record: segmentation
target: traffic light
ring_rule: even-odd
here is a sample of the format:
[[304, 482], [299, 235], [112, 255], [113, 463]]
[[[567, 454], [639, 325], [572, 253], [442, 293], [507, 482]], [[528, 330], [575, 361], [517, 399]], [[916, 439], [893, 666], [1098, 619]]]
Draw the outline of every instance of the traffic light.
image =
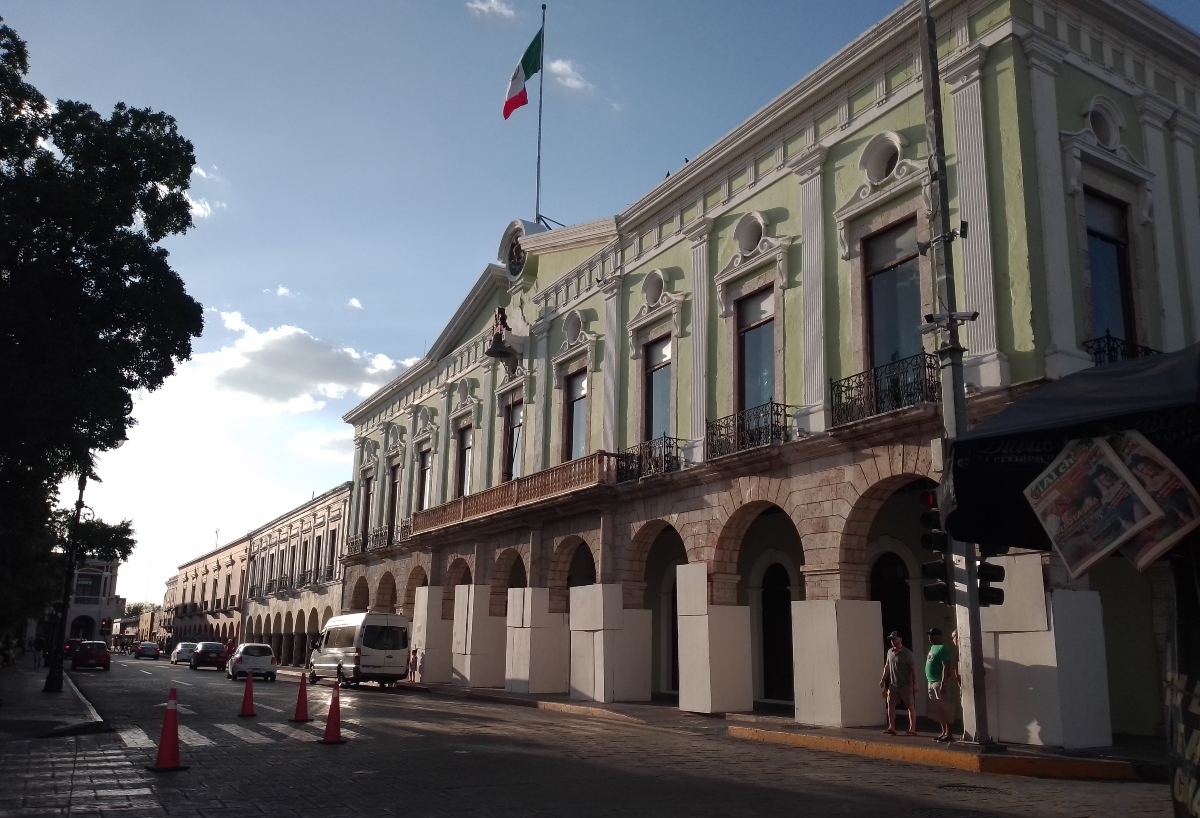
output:
[[977, 567], [979, 606], [983, 607], [1003, 605], [1004, 599], [1004, 589], [991, 587], [991, 583], [1004, 581], [1005, 575], [1005, 570], [1003, 566], [986, 563], [987, 555], [982, 555]]
[[938, 555], [940, 559], [921, 564], [921, 574], [924, 579], [935, 580], [932, 584], [923, 586], [923, 595], [926, 600], [932, 602], [950, 603], [952, 599], [949, 559], [949, 537], [942, 529], [936, 491], [926, 490], [919, 493], [919, 504], [922, 509], [920, 520], [921, 527], [925, 530], [921, 537], [921, 544], [923, 548]]

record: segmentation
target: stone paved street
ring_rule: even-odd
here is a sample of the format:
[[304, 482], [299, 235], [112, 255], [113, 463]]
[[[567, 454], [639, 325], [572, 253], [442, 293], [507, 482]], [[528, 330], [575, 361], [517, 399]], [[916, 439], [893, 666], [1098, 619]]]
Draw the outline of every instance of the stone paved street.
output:
[[[243, 688], [216, 672], [119, 659], [110, 673], [73, 674], [78, 686], [117, 732], [68, 738], [13, 740], [0, 745], [0, 765], [6, 785], [0, 792], [0, 816], [160, 816], [258, 815], [318, 817], [483, 815], [492, 816], [573, 815], [745, 816], [775, 814], [957, 818], [996, 816], [1168, 816], [1167, 789], [1162, 785], [1047, 780], [966, 774], [896, 763], [737, 742], [704, 718], [694, 730], [664, 729], [493, 704], [376, 690], [343, 691], [342, 702], [349, 743], [338, 747], [316, 744], [331, 689], [323, 685], [310, 691], [317, 721], [308, 726], [287, 723], [296, 695], [295, 683], [257, 684], [258, 717], [236, 718]], [[143, 770], [153, 760], [168, 686], [179, 688], [183, 760], [191, 770], [160, 776]]]

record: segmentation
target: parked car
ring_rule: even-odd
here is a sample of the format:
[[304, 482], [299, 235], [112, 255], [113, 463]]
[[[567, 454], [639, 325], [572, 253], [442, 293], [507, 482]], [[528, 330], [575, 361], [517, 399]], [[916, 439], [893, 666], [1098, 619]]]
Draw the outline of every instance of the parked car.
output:
[[158, 645], [153, 642], [142, 642], [134, 649], [133, 656], [136, 660], [145, 657], [157, 660], [160, 656], [160, 650]]
[[197, 643], [187, 642], [181, 642], [175, 646], [170, 655], [170, 663], [177, 664], [182, 661], [189, 661]]
[[238, 646], [228, 660], [227, 667], [227, 678], [236, 681], [240, 679], [245, 679], [248, 674], [262, 677], [266, 680], [272, 682], [276, 681], [277, 661], [270, 645], [258, 643], [246, 643]]
[[64, 657], [68, 659], [83, 641], [81, 638], [70, 638], [64, 646]]
[[403, 616], [398, 614], [359, 613], [333, 617], [326, 623], [310, 656], [309, 665], [309, 680], [315, 683], [320, 677], [341, 678], [352, 683], [363, 681], [375, 681], [385, 685], [404, 679], [408, 674], [409, 642], [409, 621]]
[[107, 645], [101, 641], [81, 641], [71, 653], [71, 670], [77, 670], [83, 667], [100, 668], [109, 672], [111, 665], [111, 654]]
[[200, 667], [207, 666], [212, 666], [224, 671], [228, 657], [226, 648], [222, 643], [214, 642], [199, 642], [192, 652], [189, 661], [189, 665], [192, 670], [196, 670]]

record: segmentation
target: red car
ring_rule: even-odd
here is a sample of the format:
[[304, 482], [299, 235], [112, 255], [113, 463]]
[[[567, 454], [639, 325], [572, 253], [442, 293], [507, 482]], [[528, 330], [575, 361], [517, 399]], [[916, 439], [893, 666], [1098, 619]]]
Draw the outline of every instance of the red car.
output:
[[99, 668], [109, 672], [111, 665], [111, 654], [106, 644], [101, 641], [81, 641], [71, 653], [71, 671], [86, 667]]
[[226, 648], [222, 643], [214, 642], [199, 642], [194, 649], [189, 660], [189, 665], [192, 671], [204, 666], [211, 666], [223, 671], [225, 669], [228, 658]]

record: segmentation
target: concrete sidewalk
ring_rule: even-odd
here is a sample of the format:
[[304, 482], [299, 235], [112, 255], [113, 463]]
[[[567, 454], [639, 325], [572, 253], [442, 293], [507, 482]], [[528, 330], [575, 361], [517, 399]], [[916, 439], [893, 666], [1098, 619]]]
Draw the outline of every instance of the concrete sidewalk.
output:
[[[933, 732], [912, 737], [883, 735], [878, 728], [824, 728], [800, 725], [785, 717], [743, 713], [704, 715], [685, 712], [672, 705], [649, 703], [604, 703], [575, 701], [566, 696], [516, 694], [497, 688], [474, 688], [401, 682], [398, 688], [436, 695], [471, 699], [676, 730], [723, 734], [735, 739], [912, 763], [963, 771], [1052, 778], [1161, 782], [1166, 780], [1166, 742], [1151, 742], [1141, 747], [1115, 747], [1068, 751], [1024, 745], [999, 744], [985, 752], [966, 744], [936, 745]], [[279, 669], [282, 675], [300, 675], [299, 669]]]
[[15, 666], [0, 667], [0, 741], [13, 739], [64, 735], [106, 731], [107, 727], [99, 715], [70, 679], [70, 675], [65, 673], [62, 693], [46, 693], [42, 691], [47, 672], [44, 667], [34, 668], [32, 656], [27, 654]]

